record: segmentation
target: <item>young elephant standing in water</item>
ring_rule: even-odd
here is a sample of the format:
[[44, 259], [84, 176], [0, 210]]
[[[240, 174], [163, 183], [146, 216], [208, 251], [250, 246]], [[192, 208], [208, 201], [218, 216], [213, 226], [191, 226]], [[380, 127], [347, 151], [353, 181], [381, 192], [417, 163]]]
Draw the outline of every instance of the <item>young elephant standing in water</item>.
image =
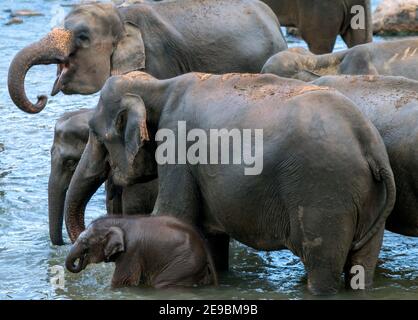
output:
[[[124, 76], [113, 77], [107, 81], [90, 125], [92, 134], [69, 187], [65, 207], [67, 229], [73, 242], [84, 229], [84, 212], [90, 196], [98, 189], [91, 180], [101, 175], [109, 160], [112, 164], [114, 181], [122, 186], [155, 175], [158, 168], [159, 192], [153, 214], [173, 216], [201, 228], [204, 233], [223, 233], [255, 249], [271, 251], [287, 248], [302, 259], [308, 274], [308, 287], [315, 294], [333, 294], [339, 289], [342, 271], [350, 279], [352, 266], [364, 266], [366, 287], [370, 287], [382, 241], [385, 221], [392, 210], [395, 200], [395, 186], [392, 172], [384, 144], [377, 130], [356, 108], [350, 100], [337, 91], [271, 75], [247, 74], [233, 74], [219, 75], [192, 73], [166, 80], [159, 80], [143, 72], [134, 72]], [[219, 136], [212, 137], [213, 131], [226, 129], [230, 138], [256, 130], [264, 134], [248, 143], [243, 140], [246, 150], [236, 149], [252, 155], [262, 142], [262, 153], [256, 151], [254, 166], [249, 168], [243, 161], [226, 162], [224, 145], [207, 153], [209, 142], [215, 143]], [[179, 121], [185, 122], [188, 139], [184, 138], [185, 150], [195, 147], [196, 134], [201, 145], [199, 161], [182, 163], [178, 161], [156, 162], [156, 149], [171, 148], [167, 157], [183, 152], [181, 147], [165, 142], [164, 133], [182, 141]]]
[[108, 216], [96, 220], [82, 233], [74, 244], [66, 259], [66, 266], [69, 271], [76, 273], [81, 272], [89, 263], [115, 262], [116, 266], [112, 281], [112, 287], [135, 286], [141, 282], [156, 288], [163, 288], [177, 286], [189, 286], [213, 284], [217, 285], [217, 275], [209, 252], [204, 240], [194, 228], [175, 218], [161, 216], [157, 217], [135, 216], [128, 217]]

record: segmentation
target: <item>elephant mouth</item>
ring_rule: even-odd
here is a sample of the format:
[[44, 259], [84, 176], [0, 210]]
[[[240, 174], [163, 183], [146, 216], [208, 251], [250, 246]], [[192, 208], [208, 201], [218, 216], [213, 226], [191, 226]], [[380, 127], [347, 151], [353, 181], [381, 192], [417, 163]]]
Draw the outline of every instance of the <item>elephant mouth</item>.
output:
[[68, 75], [70, 68], [70, 63], [69, 59], [65, 59], [61, 61], [60, 62], [57, 67], [57, 77], [54, 83], [53, 88], [51, 92], [51, 96], [54, 96], [63, 90], [65, 86], [65, 76]]

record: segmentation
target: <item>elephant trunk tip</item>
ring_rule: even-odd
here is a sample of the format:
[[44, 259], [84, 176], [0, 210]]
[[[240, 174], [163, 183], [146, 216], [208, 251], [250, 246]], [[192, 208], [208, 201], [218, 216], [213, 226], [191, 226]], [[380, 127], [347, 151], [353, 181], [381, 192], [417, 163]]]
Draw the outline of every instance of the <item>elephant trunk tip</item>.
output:
[[63, 239], [62, 236], [63, 235], [58, 235], [50, 234], [50, 239], [52, 244], [56, 246], [63, 246], [65, 244]]
[[[75, 258], [70, 255], [71, 256], [67, 257], [65, 264], [68, 271], [72, 272], [73, 273], [78, 273], [82, 271], [83, 270], [84, 260], [84, 256], [79, 257], [75, 257]], [[75, 262], [78, 260], [78, 263]]]

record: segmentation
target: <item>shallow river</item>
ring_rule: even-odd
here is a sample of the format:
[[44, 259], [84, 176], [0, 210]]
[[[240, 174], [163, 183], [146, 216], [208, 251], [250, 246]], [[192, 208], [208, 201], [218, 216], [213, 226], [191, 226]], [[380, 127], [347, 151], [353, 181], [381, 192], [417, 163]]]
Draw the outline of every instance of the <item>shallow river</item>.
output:
[[[62, 266], [69, 246], [55, 247], [49, 243], [47, 216], [47, 184], [49, 172], [49, 151], [52, 141], [55, 121], [64, 111], [76, 110], [82, 107], [94, 107], [98, 96], [65, 96], [61, 94], [50, 99], [47, 108], [39, 115], [28, 115], [17, 109], [10, 100], [6, 87], [8, 66], [15, 53], [26, 45], [40, 38], [70, 9], [66, 5], [72, 1], [58, 0], [0, 0], [0, 206], [0, 299], [158, 299], [162, 298], [209, 299], [289, 299], [314, 298], [306, 292], [306, 279], [303, 267], [298, 258], [287, 251], [271, 253], [258, 252], [237, 243], [232, 243], [231, 258], [231, 272], [221, 276], [221, 288], [204, 288], [166, 292], [143, 288], [112, 290], [109, 285], [114, 266], [107, 264], [95, 265], [78, 275], [65, 272], [65, 288], [57, 288], [49, 283], [53, 275], [50, 268], [57, 265]], [[386, 232], [374, 288], [371, 292], [359, 294], [343, 291], [334, 298], [405, 298], [418, 299], [418, 239], [400, 236]], [[29, 98], [34, 102], [37, 94], [50, 92], [56, 72], [55, 66], [37, 66], [29, 72], [26, 83]], [[24, 18], [24, 24], [5, 26], [9, 14], [6, 9], [32, 9], [42, 12], [45, 16]], [[88, 208], [87, 220], [91, 219], [105, 212], [103, 188], [93, 199]], [[291, 46], [305, 44], [291, 38]], [[340, 40], [335, 49], [345, 48]]]

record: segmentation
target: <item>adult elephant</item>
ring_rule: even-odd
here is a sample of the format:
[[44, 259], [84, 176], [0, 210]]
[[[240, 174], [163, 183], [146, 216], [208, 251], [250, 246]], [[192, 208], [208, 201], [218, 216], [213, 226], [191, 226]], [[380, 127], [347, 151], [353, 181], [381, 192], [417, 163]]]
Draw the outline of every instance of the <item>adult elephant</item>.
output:
[[58, 64], [58, 74], [51, 94], [54, 95], [61, 91], [65, 94], [90, 94], [99, 91], [109, 76], [143, 69], [161, 80], [192, 71], [198, 71], [218, 73], [235, 72], [258, 72], [271, 55], [287, 48], [276, 16], [265, 4], [255, 0], [176, 0], [178, 1], [146, 2], [118, 8], [111, 4], [97, 4], [81, 5], [72, 10], [64, 20], [64, 29], [54, 29], [41, 40], [26, 47], [15, 56], [9, 69], [8, 86], [10, 95], [14, 103], [22, 110], [29, 113], [39, 113], [45, 106], [48, 100], [45, 95], [39, 96], [36, 104], [32, 104], [27, 98], [24, 87], [25, 74], [33, 65], [46, 64]]
[[[108, 161], [112, 163], [114, 181], [121, 186], [157, 175], [158, 160], [159, 192], [153, 215], [171, 215], [198, 226], [206, 233], [222, 233], [258, 250], [277, 250], [288, 248], [302, 259], [308, 272], [308, 284], [311, 291], [318, 294], [337, 292], [344, 267], [349, 280], [352, 265], [362, 265], [365, 269], [366, 286], [370, 287], [381, 244], [385, 220], [392, 210], [395, 199], [395, 186], [385, 147], [377, 130], [355, 107], [351, 101], [336, 91], [270, 75], [242, 74], [215, 75], [192, 73], [167, 80], [158, 80], [145, 73], [135, 72], [124, 76], [112, 77], [103, 88], [100, 100], [90, 124], [91, 132], [88, 143], [69, 187], [65, 206], [67, 230], [73, 242], [84, 229], [84, 214], [86, 205], [96, 189]], [[229, 146], [231, 135], [235, 152], [225, 147], [225, 139]], [[260, 129], [254, 140], [248, 130]], [[228, 165], [227, 155], [233, 155], [233, 164]], [[261, 142], [264, 152], [259, 150]]]
[[[298, 27], [302, 37], [308, 44], [310, 51], [316, 54], [320, 54], [332, 52], [338, 35], [340, 35], [349, 48], [350, 47], [372, 41], [372, 25], [370, 0], [321, 0], [317, 1], [311, 0], [262, 0], [271, 7], [278, 17], [281, 25], [289, 27]], [[365, 20], [362, 28], [353, 28], [351, 24], [352, 19], [357, 25], [360, 21], [355, 18], [360, 5]]]
[[386, 146], [394, 175], [397, 191], [397, 198], [394, 209], [387, 221], [386, 228], [391, 231], [402, 235], [418, 237], [418, 153], [417, 147], [418, 143], [418, 82], [402, 77], [364, 76], [326, 76], [311, 83], [335, 88], [352, 100], [356, 105], [373, 123], [380, 133]]
[[312, 81], [322, 76], [333, 75], [371, 75], [394, 76], [403, 76], [414, 80], [418, 80], [418, 38], [411, 38], [399, 40], [387, 41], [376, 43], [370, 43], [357, 46], [353, 48], [333, 53], [320, 55], [315, 55], [302, 48], [292, 48], [272, 56], [265, 64], [261, 72], [264, 73], [270, 73], [289, 78], [299, 79], [305, 81]]
[[[51, 148], [51, 168], [48, 186], [49, 231], [52, 244], [56, 245], [60, 245], [64, 244], [62, 233], [65, 197], [72, 177], [88, 141], [89, 131], [89, 127], [88, 123], [94, 113], [94, 109], [82, 109], [77, 111], [67, 113], [58, 119], [55, 127], [53, 144]], [[158, 192], [158, 184], [157, 180], [151, 181], [147, 183], [136, 184], [123, 188], [112, 182], [111, 174], [107, 174], [106, 185], [106, 205], [108, 214], [148, 214], [152, 212]]]

